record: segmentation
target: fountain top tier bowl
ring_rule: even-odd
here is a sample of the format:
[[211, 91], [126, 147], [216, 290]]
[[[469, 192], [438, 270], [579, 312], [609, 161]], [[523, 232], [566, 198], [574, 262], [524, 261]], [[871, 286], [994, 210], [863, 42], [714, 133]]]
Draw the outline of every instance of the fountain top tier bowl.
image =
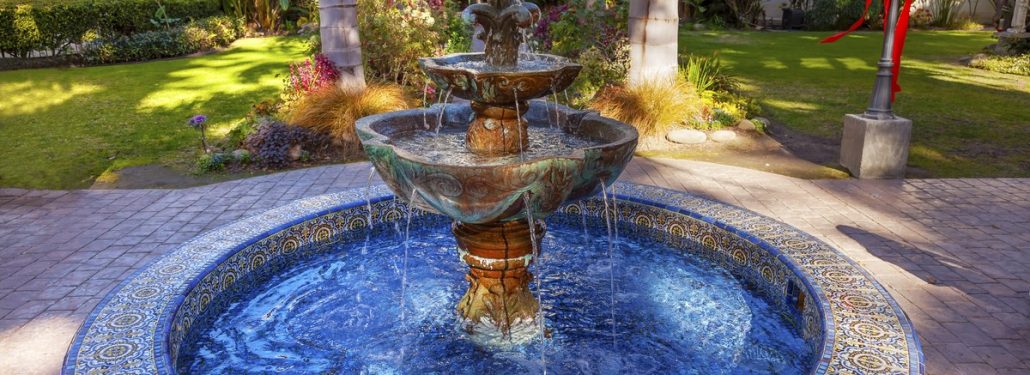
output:
[[518, 101], [524, 102], [531, 99], [538, 98], [562, 91], [572, 84], [583, 67], [563, 57], [544, 54], [525, 54], [514, 66], [500, 67], [489, 65], [486, 53], [465, 53], [433, 58], [421, 58], [419, 62], [423, 70], [437, 86], [457, 97], [489, 105], [505, 105], [509, 106]]

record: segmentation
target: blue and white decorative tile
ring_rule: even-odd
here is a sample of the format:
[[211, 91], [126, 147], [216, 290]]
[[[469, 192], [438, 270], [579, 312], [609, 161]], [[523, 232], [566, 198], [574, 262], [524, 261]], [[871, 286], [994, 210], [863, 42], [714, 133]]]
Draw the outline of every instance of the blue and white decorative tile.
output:
[[[917, 336], [898, 305], [866, 272], [828, 245], [789, 226], [751, 212], [681, 192], [630, 184], [616, 184], [612, 189], [620, 199], [608, 206], [597, 197], [561, 207], [567, 218], [582, 215], [612, 218], [621, 233], [645, 236], [671, 244], [689, 254], [713, 259], [784, 311], [819, 355], [812, 374], [921, 374], [922, 356]], [[320, 254], [336, 241], [358, 241], [371, 231], [378, 235], [393, 232], [391, 222], [402, 220], [408, 209], [392, 197], [383, 185], [304, 199], [215, 230], [190, 241], [126, 281], [104, 299], [86, 321], [68, 352], [64, 374], [173, 373], [178, 351], [197, 324], [206, 324], [212, 312], [224, 308], [232, 295], [251, 282], [284, 269], [299, 258]], [[419, 220], [443, 220], [438, 216], [413, 210]]]

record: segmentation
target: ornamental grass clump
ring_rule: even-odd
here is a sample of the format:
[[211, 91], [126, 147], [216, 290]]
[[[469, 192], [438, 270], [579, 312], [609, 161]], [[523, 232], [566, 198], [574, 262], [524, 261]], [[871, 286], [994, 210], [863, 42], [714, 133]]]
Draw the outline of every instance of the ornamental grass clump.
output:
[[681, 125], [693, 121], [701, 116], [703, 110], [702, 103], [693, 86], [682, 78], [668, 81], [652, 81], [628, 87], [610, 87], [603, 90], [590, 104], [591, 108], [598, 111], [604, 116], [613, 118], [636, 127], [642, 138], [655, 137], [663, 137], [668, 131]]
[[356, 120], [366, 116], [411, 108], [412, 104], [401, 87], [396, 85], [372, 84], [362, 90], [344, 89], [334, 85], [315, 91], [301, 98], [292, 105], [287, 120], [290, 124], [331, 135], [336, 140], [345, 143], [358, 143], [354, 126]]

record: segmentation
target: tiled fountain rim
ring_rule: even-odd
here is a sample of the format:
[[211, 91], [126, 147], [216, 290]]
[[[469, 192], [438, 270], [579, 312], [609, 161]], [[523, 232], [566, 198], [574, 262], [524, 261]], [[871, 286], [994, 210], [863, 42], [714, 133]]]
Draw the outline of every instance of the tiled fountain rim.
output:
[[[910, 322], [894, 299], [863, 269], [837, 250], [799, 230], [745, 209], [716, 202], [686, 193], [649, 186], [619, 183], [613, 189], [620, 200], [650, 206], [706, 222], [748, 241], [773, 255], [800, 277], [819, 309], [823, 322], [823, 343], [812, 374], [826, 374], [858, 367], [854, 362], [863, 360], [853, 355], [845, 359], [844, 350], [865, 349], [874, 352], [887, 352], [902, 356], [909, 368], [901, 373], [924, 374], [923, 357], [919, 340]], [[133, 368], [151, 373], [171, 373], [173, 369], [169, 360], [168, 341], [171, 321], [184, 298], [205, 275], [238, 251], [280, 231], [333, 212], [364, 206], [369, 196], [373, 203], [393, 198], [384, 185], [367, 189], [355, 189], [298, 200], [289, 204], [213, 230], [181, 245], [178, 249], [157, 259], [121, 283], [101, 301], [79, 329], [66, 355], [62, 374], [84, 373], [89, 369], [104, 365], [103, 361], [83, 362], [128, 349], [138, 354]], [[890, 347], [867, 347], [842, 343], [841, 328], [834, 325], [841, 316], [855, 313], [842, 301], [831, 299], [820, 282], [791, 256], [805, 256], [775, 244], [786, 239], [805, 240], [819, 250], [843, 260], [848, 267], [849, 275], [859, 275], [875, 288], [875, 307], [884, 307], [893, 314], [888, 324], [905, 334]], [[143, 318], [144, 327], [132, 333], [146, 337], [139, 346], [102, 345], [125, 337], [98, 335], [95, 328], [112, 323], [113, 314], [121, 312], [113, 302], [130, 299], [130, 286], [149, 280], [148, 287], [163, 286], [150, 300], [159, 302], [144, 309], [151, 315]], [[770, 236], [754, 235], [743, 228], [747, 225], [759, 222], [779, 230]], [[177, 266], [185, 270], [174, 278], [156, 280], [149, 274]], [[118, 373], [117, 367], [103, 373]], [[189, 260], [187, 266], [175, 260]]]

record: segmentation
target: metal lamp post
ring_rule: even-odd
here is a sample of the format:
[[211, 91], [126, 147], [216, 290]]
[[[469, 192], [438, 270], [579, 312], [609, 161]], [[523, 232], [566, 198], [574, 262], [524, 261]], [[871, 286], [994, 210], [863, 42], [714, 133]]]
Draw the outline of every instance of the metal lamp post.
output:
[[[895, 35], [900, 11], [896, 2], [892, 1], [889, 11], [881, 58], [878, 63], [878, 69], [868, 109], [861, 115], [845, 114], [841, 143], [840, 163], [853, 175], [859, 178], [888, 179], [905, 177], [912, 123], [910, 120], [896, 116], [892, 109], [892, 70], [894, 66]], [[896, 0], [903, 4], [904, 0]]]
[[[864, 118], [882, 120], [895, 119], [892, 109], [892, 72], [895, 62], [893, 61], [894, 43], [895, 35], [899, 13], [899, 7], [892, 1], [888, 15], [888, 22], [883, 44], [882, 54], [878, 64], [878, 69], [869, 106], [863, 115]], [[903, 5], [903, 1], [899, 0]]]

